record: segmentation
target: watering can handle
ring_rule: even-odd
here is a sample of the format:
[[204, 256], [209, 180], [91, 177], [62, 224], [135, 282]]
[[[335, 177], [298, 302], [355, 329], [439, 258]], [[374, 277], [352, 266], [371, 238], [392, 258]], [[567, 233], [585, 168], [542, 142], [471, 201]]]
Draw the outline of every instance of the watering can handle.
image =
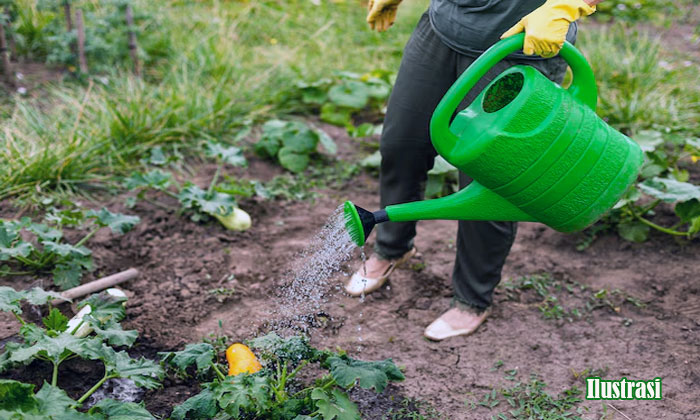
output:
[[[431, 138], [442, 140], [434, 143], [437, 147], [440, 143], [450, 149], [459, 140], [449, 129], [450, 122], [455, 111], [463, 99], [475, 85], [492, 67], [510, 54], [523, 48], [525, 34], [521, 33], [502, 40], [495, 44], [474, 61], [452, 86], [437, 106], [433, 114], [430, 125]], [[591, 108], [594, 112], [597, 104], [597, 89], [593, 72], [589, 64], [581, 52], [567, 41], [560, 51], [560, 55], [572, 69], [573, 80], [568, 90], [575, 99]]]

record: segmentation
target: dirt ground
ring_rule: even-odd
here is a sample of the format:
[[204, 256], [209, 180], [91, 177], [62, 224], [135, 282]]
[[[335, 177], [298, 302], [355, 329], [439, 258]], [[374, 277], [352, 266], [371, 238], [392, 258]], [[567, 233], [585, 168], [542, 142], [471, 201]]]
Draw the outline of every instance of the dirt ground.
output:
[[[577, 285], [573, 293], [559, 292], [561, 306], [581, 309], [581, 320], [546, 320], [537, 305], [543, 300], [532, 291], [498, 287], [492, 317], [473, 335], [435, 343], [422, 338], [423, 329], [449, 306], [451, 297], [450, 276], [455, 249], [456, 221], [419, 222], [416, 244], [420, 254], [393, 275], [388, 285], [361, 301], [333, 291], [322, 309], [326, 321], [310, 331], [313, 343], [320, 347], [345, 349], [354, 357], [366, 359], [392, 358], [405, 369], [406, 381], [388, 388], [389, 396], [357, 395], [367, 419], [381, 419], [386, 409], [407, 396], [427, 402], [449, 419], [484, 419], [501, 411], [474, 404], [492, 389], [513, 386], [504, 373], [516, 368], [515, 381], [528, 381], [532, 373], [548, 384], [546, 390], [554, 395], [573, 385], [586, 389], [579, 374], [586, 369], [604, 372], [604, 378], [663, 379], [663, 401], [612, 401], [626, 417], [601, 402], [583, 402], [590, 409], [583, 418], [656, 419], [700, 419], [700, 240], [683, 244], [656, 234], [645, 244], [631, 244], [607, 233], [582, 251], [575, 250], [583, 234], [564, 235], [534, 223], [521, 223], [515, 245], [503, 271], [505, 281], [544, 272], [562, 284]], [[243, 233], [225, 231], [217, 224], [198, 224], [146, 202], [139, 202], [134, 209], [123, 208], [124, 195], [88, 206], [107, 205], [111, 210], [140, 215], [142, 222], [121, 238], [102, 231], [88, 244], [94, 252], [96, 270], [89, 279], [136, 266], [142, 275], [124, 286], [130, 298], [124, 327], [141, 331], [135, 352], [154, 358], [157, 351], [173, 350], [212, 334], [223, 334], [240, 341], [260, 333], [278, 302], [274, 297], [290, 265], [342, 200], [351, 199], [364, 208], [378, 208], [377, 179], [365, 172], [339, 188], [323, 191], [315, 202], [284, 202], [249, 199], [240, 203], [253, 217], [253, 228]], [[162, 390], [144, 394], [148, 409], [166, 416], [169, 408], [197, 392], [195, 382], [167, 379]], [[356, 160], [369, 152], [366, 147], [344, 135], [341, 129], [325, 127], [339, 142], [341, 158]], [[594, 293], [603, 288], [633, 299], [590, 310], [584, 308]], [[275, 165], [252, 158], [246, 175], [264, 181], [281, 172]], [[0, 340], [17, 331], [12, 319], [0, 317]], [[1, 285], [47, 285], [49, 281], [2, 279]], [[204, 186], [215, 168], [202, 165], [197, 179]], [[333, 280], [338, 286], [359, 263], [358, 258]], [[0, 203], [0, 217], [11, 217], [15, 210]], [[232, 294], [215, 294], [215, 289], [233, 289]], [[630, 301], [646, 303], [641, 308]], [[156, 197], [167, 205], [167, 197]]]

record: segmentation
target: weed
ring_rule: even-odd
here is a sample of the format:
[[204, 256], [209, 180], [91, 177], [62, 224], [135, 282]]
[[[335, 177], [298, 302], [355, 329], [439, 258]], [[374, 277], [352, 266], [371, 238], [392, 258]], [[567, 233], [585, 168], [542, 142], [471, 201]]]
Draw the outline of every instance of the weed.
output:
[[448, 418], [428, 403], [420, 400], [407, 398], [401, 401], [401, 408], [397, 409], [392, 408], [383, 416], [382, 420], [444, 420]]

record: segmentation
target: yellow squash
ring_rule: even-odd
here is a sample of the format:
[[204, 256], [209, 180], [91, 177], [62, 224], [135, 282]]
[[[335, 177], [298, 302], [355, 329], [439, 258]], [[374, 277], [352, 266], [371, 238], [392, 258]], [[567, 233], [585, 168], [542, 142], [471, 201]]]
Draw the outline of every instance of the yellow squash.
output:
[[226, 350], [226, 357], [229, 367], [228, 376], [234, 376], [246, 372], [251, 374], [260, 371], [262, 367], [255, 355], [248, 347], [240, 343], [235, 343]]

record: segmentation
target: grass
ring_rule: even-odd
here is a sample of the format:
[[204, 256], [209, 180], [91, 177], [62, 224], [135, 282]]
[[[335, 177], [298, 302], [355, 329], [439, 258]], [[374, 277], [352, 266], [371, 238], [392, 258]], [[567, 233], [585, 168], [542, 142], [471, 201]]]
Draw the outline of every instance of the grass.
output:
[[[623, 305], [630, 305], [637, 308], [645, 307], [645, 302], [618, 289], [609, 290], [604, 288], [596, 291], [576, 281], [556, 278], [548, 274], [535, 274], [505, 281], [498, 286], [504, 293], [507, 300], [518, 301], [524, 299], [537, 302], [533, 304], [540, 312], [543, 318], [549, 320], [564, 320], [571, 322], [582, 319], [598, 309], [605, 309], [619, 314]], [[623, 318], [622, 323], [627, 327], [630, 320]]]
[[300, 111], [297, 104], [285, 100], [299, 80], [312, 81], [342, 70], [363, 72], [376, 69], [397, 70], [403, 46], [427, 1], [409, 2], [401, 11], [396, 26], [383, 35], [370, 31], [364, 21], [366, 10], [353, 2], [323, 2], [317, 6], [307, 0], [268, 0], [257, 2], [174, 2], [166, 4], [138, 1], [135, 8], [157, 17], [159, 36], [148, 41], [160, 47], [161, 51], [149, 44], [147, 48], [155, 57], [142, 80], [133, 79], [126, 70], [118, 68], [87, 85], [65, 84], [54, 89], [38, 103], [17, 98], [10, 117], [0, 123], [0, 159], [7, 164], [0, 166], [0, 199], [14, 196], [31, 197], [51, 192], [83, 192], [88, 184], [101, 183], [138, 165], [138, 160], [151, 146], [175, 143], [195, 148], [199, 141], [214, 138], [224, 141], [231, 139], [241, 125], [271, 116]]
[[[309, 111], [298, 101], [290, 100], [299, 81], [315, 81], [339, 71], [365, 72], [376, 69], [396, 72], [405, 43], [428, 1], [403, 2], [396, 25], [382, 35], [369, 30], [365, 21], [366, 10], [354, 1], [322, 1], [318, 6], [307, 0], [219, 1], [197, 1], [181, 0], [167, 3], [136, 0], [133, 9], [150, 18], [141, 25], [141, 47], [146, 63], [144, 78], [135, 80], [128, 72], [128, 60], [116, 62], [113, 68], [82, 83], [62, 82], [37, 100], [18, 98], [0, 104], [0, 200], [11, 197], [36, 202], [47, 194], [86, 194], [112, 185], [115, 178], [134, 169], [153, 146], [176, 146], [185, 152], [194, 151], [209, 138], [231, 143], [241, 128], [273, 116]], [[655, 39], [618, 27], [581, 31], [580, 45], [596, 70], [601, 94], [599, 112], [611, 124], [629, 134], [651, 127], [700, 134], [700, 89], [695, 85], [694, 66], [684, 67], [682, 58], [669, 56]], [[46, 25], [36, 8], [29, 7], [38, 0], [20, 0], [32, 17], [25, 19], [27, 39], [40, 36], [40, 28]], [[666, 67], [658, 65], [662, 57], [670, 63]], [[39, 55], [40, 45], [30, 50]]]
[[584, 408], [578, 406], [582, 401], [582, 391], [576, 385], [555, 396], [550, 394], [545, 391], [547, 384], [535, 375], [531, 375], [529, 382], [517, 382], [513, 386], [494, 389], [479, 401], [466, 403], [471, 407], [482, 406], [492, 410], [499, 410], [498, 414], [492, 415], [491, 419], [514, 419], [518, 420], [535, 419], [551, 420], [568, 419], [582, 419]]

